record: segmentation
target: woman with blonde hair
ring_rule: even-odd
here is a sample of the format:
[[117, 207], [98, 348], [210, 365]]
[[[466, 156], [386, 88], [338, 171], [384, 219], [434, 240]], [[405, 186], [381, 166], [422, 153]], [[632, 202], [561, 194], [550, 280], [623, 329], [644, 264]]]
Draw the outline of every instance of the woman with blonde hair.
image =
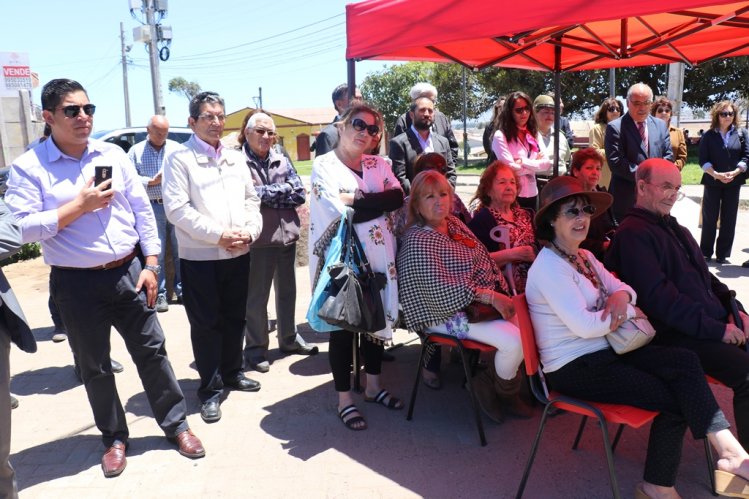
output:
[[[435, 171], [424, 171], [416, 176], [412, 184], [408, 208], [409, 228], [402, 237], [397, 262], [399, 281], [399, 295], [407, 328], [413, 331], [453, 335], [461, 339], [468, 338], [497, 347], [493, 368], [482, 371], [477, 375], [475, 385], [482, 410], [495, 422], [502, 422], [507, 412], [519, 416], [529, 416], [531, 410], [518, 397], [521, 380], [517, 369], [523, 359], [518, 328], [509, 321], [515, 314], [506, 281], [485, 248], [462, 222], [450, 214], [453, 191], [446, 178]], [[500, 318], [470, 324], [465, 309], [473, 302], [479, 302], [490, 306], [497, 311]]]

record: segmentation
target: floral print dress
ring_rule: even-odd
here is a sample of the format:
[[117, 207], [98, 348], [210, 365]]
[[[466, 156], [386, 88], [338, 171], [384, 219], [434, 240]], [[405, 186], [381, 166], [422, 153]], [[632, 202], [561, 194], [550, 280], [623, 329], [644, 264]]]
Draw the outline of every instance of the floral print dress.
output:
[[[339, 160], [334, 151], [314, 159], [311, 180], [309, 252], [311, 279], [314, 287], [316, 270], [324, 257], [314, 250], [327, 246], [326, 238], [330, 237], [332, 229], [348, 207], [338, 198], [340, 193], [353, 193], [358, 189], [366, 193], [382, 192], [389, 189], [399, 188], [399, 184], [387, 162], [379, 156], [364, 155], [361, 160], [362, 170], [361, 177], [351, 170]], [[398, 317], [398, 285], [395, 261], [396, 253], [393, 213], [388, 212], [372, 220], [355, 224], [354, 227], [373, 270], [384, 273], [388, 277], [386, 287], [381, 291], [386, 319], [386, 328], [371, 334], [377, 339], [386, 342], [392, 341], [392, 327]]]

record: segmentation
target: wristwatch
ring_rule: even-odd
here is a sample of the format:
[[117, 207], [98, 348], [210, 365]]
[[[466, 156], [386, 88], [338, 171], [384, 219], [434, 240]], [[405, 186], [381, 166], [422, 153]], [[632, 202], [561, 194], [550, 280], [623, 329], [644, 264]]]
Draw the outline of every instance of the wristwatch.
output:
[[143, 270], [147, 270], [153, 272], [157, 278], [160, 274], [161, 270], [161, 266], [159, 265], [145, 265]]

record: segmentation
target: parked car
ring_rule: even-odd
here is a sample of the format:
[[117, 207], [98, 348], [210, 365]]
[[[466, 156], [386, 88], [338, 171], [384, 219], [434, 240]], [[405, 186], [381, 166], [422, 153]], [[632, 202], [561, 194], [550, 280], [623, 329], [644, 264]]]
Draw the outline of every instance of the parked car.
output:
[[[92, 134], [91, 137], [118, 145], [126, 152], [136, 143], [143, 141], [146, 137], [147, 131], [145, 127], [131, 127], [112, 130], [98, 131]], [[168, 138], [177, 142], [182, 143], [186, 142], [193, 133], [190, 128], [176, 127], [172, 127], [169, 131]]]
[[[104, 130], [93, 133], [90, 137], [119, 145], [126, 153], [136, 143], [146, 139], [147, 132], [145, 127], [130, 127], [111, 130]], [[180, 127], [174, 127], [169, 130], [168, 138], [177, 142], [182, 143], [186, 142], [191, 136], [193, 132], [190, 128]], [[6, 184], [9, 173], [10, 166], [0, 168], [0, 198], [3, 197], [7, 188]]]

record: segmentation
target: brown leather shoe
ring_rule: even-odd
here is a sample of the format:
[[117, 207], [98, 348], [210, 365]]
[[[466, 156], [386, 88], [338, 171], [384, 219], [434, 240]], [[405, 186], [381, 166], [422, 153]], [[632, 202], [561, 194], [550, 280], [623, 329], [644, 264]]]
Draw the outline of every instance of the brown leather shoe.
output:
[[105, 477], [109, 478], [119, 476], [124, 470], [127, 464], [126, 455], [126, 444], [119, 440], [115, 440], [103, 456], [101, 462], [102, 469]]
[[178, 445], [180, 454], [186, 457], [194, 459], [204, 457], [205, 455], [205, 450], [199, 438], [195, 436], [191, 430], [187, 429], [177, 435], [174, 439]]

